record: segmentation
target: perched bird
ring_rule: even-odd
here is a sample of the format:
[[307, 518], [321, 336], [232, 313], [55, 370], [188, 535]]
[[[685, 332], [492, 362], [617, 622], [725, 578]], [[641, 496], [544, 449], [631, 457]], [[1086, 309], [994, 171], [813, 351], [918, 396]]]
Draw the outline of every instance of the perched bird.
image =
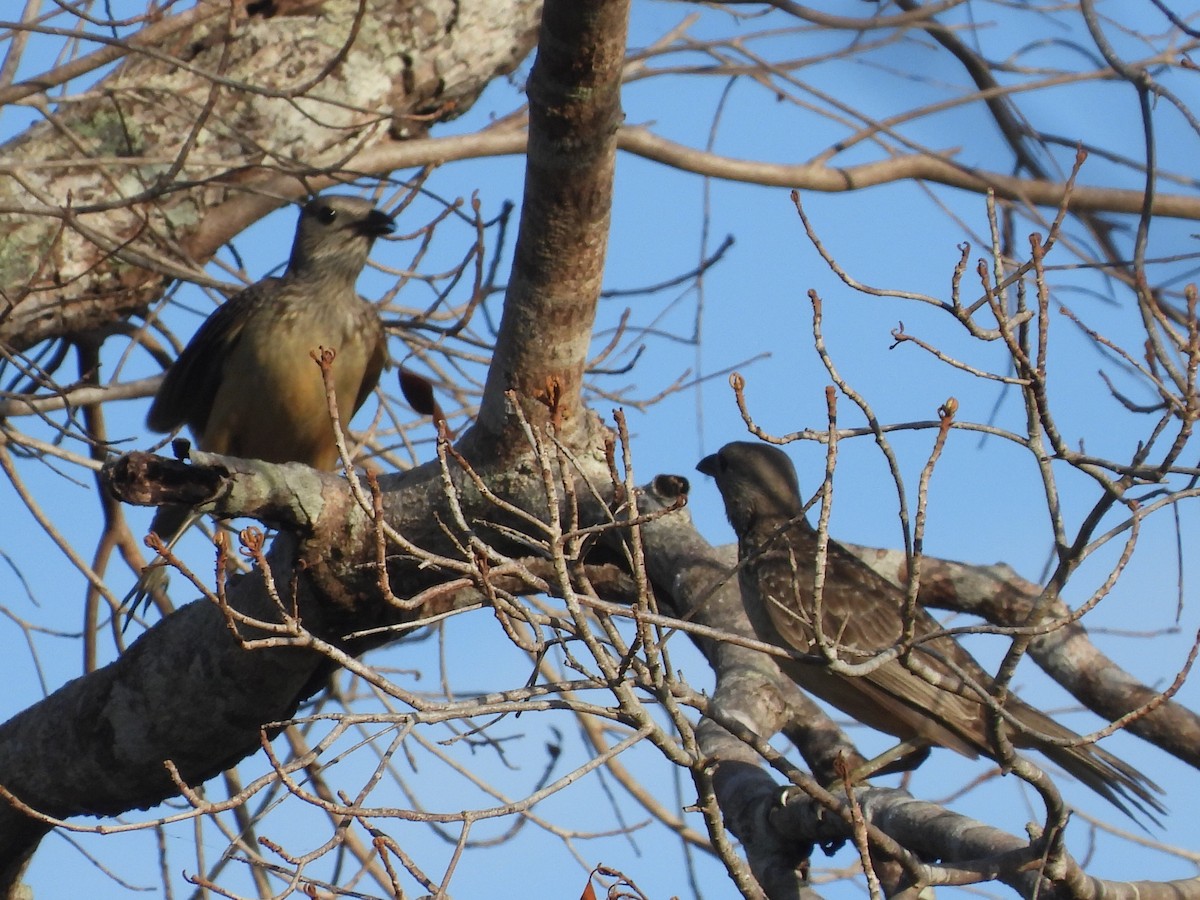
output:
[[[813, 582], [818, 535], [804, 517], [795, 467], [783, 451], [765, 443], [733, 441], [700, 462], [696, 469], [714, 478], [723, 498], [728, 519], [738, 538], [739, 582], [748, 616], [760, 640], [818, 657]], [[973, 759], [980, 754], [996, 758], [988, 730], [988, 710], [968, 681], [987, 690], [994, 682], [979, 663], [950, 636], [915, 644], [911, 659], [941, 683], [936, 687], [895, 658], [858, 677], [836, 673], [820, 661], [781, 661], [781, 667], [799, 686], [862, 723], [905, 740], [951, 748]], [[832, 540], [828, 543], [820, 623], [824, 638], [847, 663], [860, 663], [899, 642], [903, 628], [904, 593]], [[1006, 726], [1014, 746], [1036, 749], [1132, 817], [1128, 803], [1151, 818], [1165, 809], [1154, 794], [1162, 791], [1135, 768], [1094, 745], [1056, 746], [1047, 740], [1075, 739], [1079, 735], [1010, 694], [1004, 708], [1022, 727]], [[922, 608], [916, 609], [915, 637], [939, 632], [938, 622]]]
[[[146, 418], [149, 429], [165, 433], [187, 424], [200, 450], [278, 463], [299, 462], [322, 470], [336, 469], [339, 461], [321, 373], [309, 353], [320, 346], [336, 350], [333, 372], [340, 421], [346, 425], [376, 385], [387, 357], [385, 334], [376, 308], [358, 296], [355, 286], [375, 239], [394, 230], [392, 218], [361, 197], [329, 195], [312, 198], [301, 211], [289, 262], [283, 276], [264, 279], [239, 292], [210, 315], [166, 373]], [[174, 540], [188, 521], [188, 509], [168, 505], [159, 509], [150, 527], [166, 541]], [[145, 597], [150, 588], [145, 575], [130, 597]]]

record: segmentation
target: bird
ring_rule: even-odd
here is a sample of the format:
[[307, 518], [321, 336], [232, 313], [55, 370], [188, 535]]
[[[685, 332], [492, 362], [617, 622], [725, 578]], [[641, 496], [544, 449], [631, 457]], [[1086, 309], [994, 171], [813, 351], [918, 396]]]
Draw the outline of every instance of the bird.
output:
[[[913, 662], [935, 676], [937, 686], [894, 658], [860, 676], [838, 673], [819, 658], [813, 586], [818, 546], [817, 533], [804, 516], [796, 470], [785, 451], [761, 442], [733, 441], [700, 461], [697, 470], [714, 478], [738, 542], [738, 579], [746, 612], [759, 639], [789, 651], [814, 655], [809, 661], [781, 660], [782, 671], [802, 688], [863, 724], [917, 745], [947, 747], [971, 758], [997, 756], [989, 731], [988, 708], [970, 683], [989, 691], [994, 682], [979, 663], [951, 636], [919, 640], [942, 630], [925, 608], [915, 609]], [[860, 663], [900, 642], [904, 626], [905, 593], [834, 541], [828, 541], [819, 624], [824, 637], [848, 663]], [[1011, 694], [1003, 708], [1020, 727], [1007, 726], [1008, 736], [1015, 746], [1041, 752], [1136, 821], [1132, 806], [1151, 820], [1166, 811], [1156, 795], [1162, 790], [1135, 768], [1095, 745], [1058, 746], [1052, 741], [1078, 739], [1078, 734]]]
[[[386, 336], [376, 307], [358, 296], [355, 286], [375, 239], [394, 231], [394, 220], [363, 197], [333, 194], [314, 196], [301, 208], [289, 261], [282, 276], [265, 278], [240, 291], [219, 307], [205, 321], [166, 372], [146, 417], [148, 429], [166, 433], [187, 425], [201, 451], [278, 463], [299, 462], [324, 471], [338, 467], [339, 459], [321, 371], [309, 354], [319, 346], [336, 350], [333, 373], [339, 419], [346, 425], [375, 387], [387, 360]], [[191, 521], [187, 507], [165, 506], [157, 511], [150, 529], [171, 544]], [[134, 610], [165, 582], [149, 568], [125, 600]]]

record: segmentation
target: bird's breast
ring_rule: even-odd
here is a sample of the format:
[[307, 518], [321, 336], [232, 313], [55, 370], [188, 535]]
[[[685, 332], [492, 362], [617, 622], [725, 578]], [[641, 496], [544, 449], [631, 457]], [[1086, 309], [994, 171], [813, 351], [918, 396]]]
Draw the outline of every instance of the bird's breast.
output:
[[226, 360], [219, 390], [214, 400], [207, 443], [214, 451], [272, 462], [301, 462], [324, 470], [336, 467], [338, 459], [323, 376], [311, 353], [319, 347], [335, 350], [332, 372], [341, 426], [347, 427], [378, 334], [364, 314], [374, 311], [355, 296], [352, 304], [308, 301], [297, 304], [276, 304], [256, 310], [257, 321], [249, 322]]

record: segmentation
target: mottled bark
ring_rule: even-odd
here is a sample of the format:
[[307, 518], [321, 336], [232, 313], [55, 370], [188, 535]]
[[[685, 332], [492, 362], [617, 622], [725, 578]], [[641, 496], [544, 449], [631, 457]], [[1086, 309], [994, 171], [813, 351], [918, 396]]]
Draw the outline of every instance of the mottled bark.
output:
[[[255, 218], [330, 181], [384, 172], [360, 161], [366, 152], [425, 133], [430, 126], [463, 113], [492, 79], [517, 67], [533, 45], [541, 3], [527, 0], [462, 4], [448, 0], [411, 4], [385, 0], [332, 0], [269, 17], [239, 13], [241, 5], [211, 2], [152, 27], [157, 41], [130, 40], [122, 61], [87, 91], [64, 98], [46, 96], [43, 83], [14, 85], [8, 92], [37, 108], [45, 118], [0, 150], [0, 225], [6, 236], [0, 255], [0, 342], [20, 351], [45, 340], [95, 330], [142, 311], [176, 277], [202, 278], [199, 268], [224, 241]], [[229, 227], [213, 226], [211, 211], [229, 199], [266, 192]]]
[[478, 420], [478, 428], [499, 440], [497, 447], [515, 446], [517, 436], [504, 394], [511, 389], [521, 398], [525, 413], [535, 424], [551, 420], [562, 434], [578, 433], [583, 423], [582, 382], [606, 257], [618, 128], [621, 122], [620, 89], [624, 58], [626, 3], [555, 4], [547, 8], [539, 51], [529, 89], [531, 111], [524, 200], [512, 279], [509, 284], [499, 337]]

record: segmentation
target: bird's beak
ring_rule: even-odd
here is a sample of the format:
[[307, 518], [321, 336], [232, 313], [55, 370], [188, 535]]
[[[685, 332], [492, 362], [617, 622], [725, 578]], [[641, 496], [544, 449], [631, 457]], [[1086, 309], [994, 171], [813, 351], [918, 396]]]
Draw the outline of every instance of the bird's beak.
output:
[[719, 469], [717, 454], [710, 454], [702, 459], [697, 465], [696, 469], [703, 474], [715, 477], [717, 476]]
[[377, 237], [391, 233], [396, 229], [393, 219], [385, 213], [377, 209], [373, 209], [358, 225], [358, 229], [364, 236]]

